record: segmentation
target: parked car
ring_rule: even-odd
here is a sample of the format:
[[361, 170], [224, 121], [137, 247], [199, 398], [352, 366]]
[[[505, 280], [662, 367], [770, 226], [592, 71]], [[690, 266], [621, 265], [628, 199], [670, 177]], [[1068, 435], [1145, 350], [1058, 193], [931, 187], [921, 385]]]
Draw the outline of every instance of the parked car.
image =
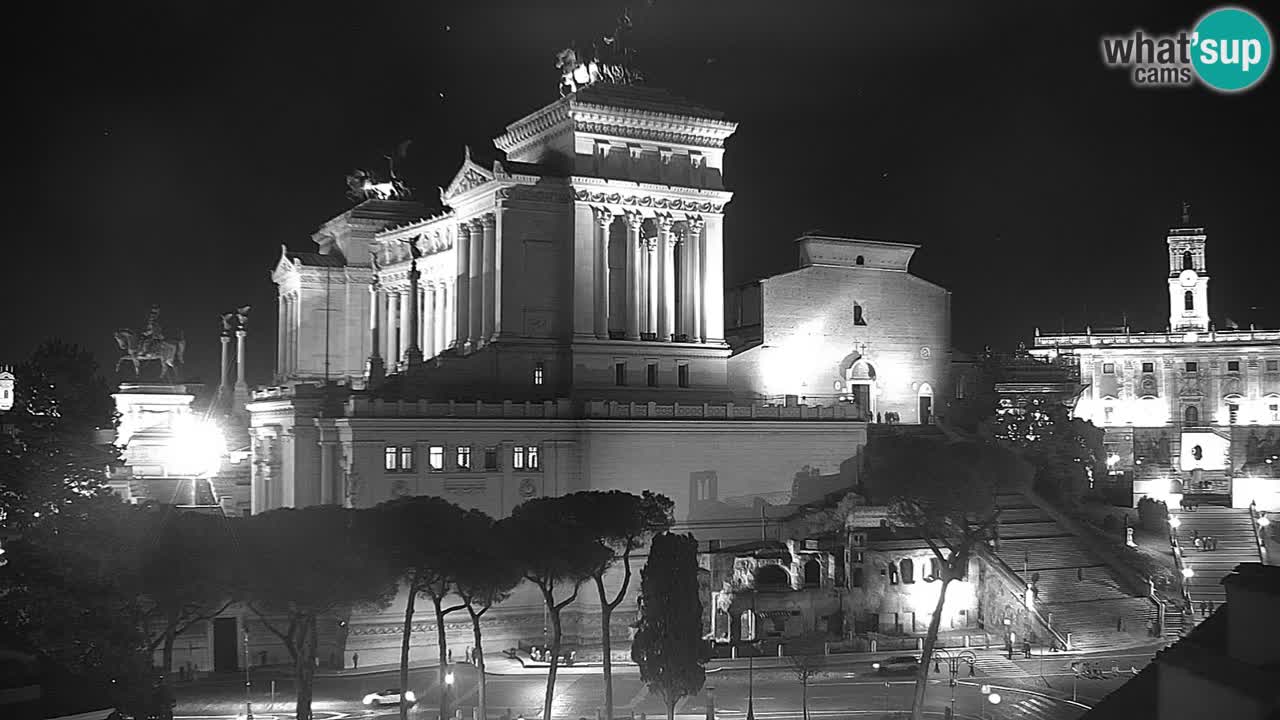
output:
[[[376, 706], [394, 704], [398, 705], [401, 701], [401, 690], [398, 688], [391, 688], [367, 694], [363, 699], [363, 705]], [[416, 703], [416, 696], [412, 690], [407, 690], [403, 695], [405, 700], [410, 704]]]
[[919, 666], [919, 659], [914, 656], [895, 656], [872, 663], [872, 668], [882, 674], [915, 672]]

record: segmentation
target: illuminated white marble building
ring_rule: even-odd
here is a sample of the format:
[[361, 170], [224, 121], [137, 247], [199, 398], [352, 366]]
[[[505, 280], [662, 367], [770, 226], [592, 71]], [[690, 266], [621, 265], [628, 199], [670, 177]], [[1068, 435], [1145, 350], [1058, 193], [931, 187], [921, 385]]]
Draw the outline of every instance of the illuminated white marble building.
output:
[[1145, 496], [1174, 500], [1182, 493], [1208, 496], [1247, 506], [1252, 499], [1267, 507], [1277, 502], [1272, 462], [1280, 451], [1280, 330], [1218, 329], [1211, 321], [1208, 290], [1207, 235], [1204, 228], [1192, 225], [1184, 212], [1183, 223], [1167, 234], [1169, 323], [1164, 332], [1120, 332], [1044, 335], [1037, 332], [1032, 352], [1040, 357], [1067, 359], [1078, 363], [1080, 381], [1085, 387], [1075, 414], [1103, 428], [1114, 466], [1134, 471], [1134, 502]]
[[[418, 203], [370, 199], [325, 224], [314, 237], [319, 253], [283, 253], [273, 275], [281, 297], [277, 386], [256, 390], [249, 405], [253, 454], [253, 511], [331, 503], [365, 508], [404, 494], [430, 494], [501, 518], [526, 499], [591, 489], [654, 490], [673, 498], [678, 526], [705, 543], [758, 539], [761, 507], [811, 502], [832, 491], [824, 479], [850, 472], [867, 437], [867, 407], [898, 412], [902, 423], [919, 420], [920, 398], [948, 385], [949, 294], [905, 272], [916, 246], [828, 237], [801, 238], [806, 260], [799, 271], [762, 282], [764, 328], [790, 327], [806, 307], [771, 293], [776, 286], [804, 287], [824, 318], [821, 342], [830, 362], [800, 382], [823, 382], [825, 391], [804, 399], [779, 384], [776, 398], [766, 398], [745, 357], [755, 345], [726, 341], [723, 219], [732, 195], [722, 183], [724, 144], [737, 127], [717, 113], [655, 89], [598, 84], [576, 91], [513, 123], [494, 141], [504, 158], [483, 163], [469, 150], [441, 197], [444, 210], [430, 215]], [[400, 602], [381, 615], [352, 618], [345, 646], [369, 663], [394, 662], [399, 644]], [[537, 635], [543, 621], [539, 598], [519, 593], [503, 605], [490, 647], [506, 647]], [[591, 600], [583, 594], [566, 626], [569, 638], [593, 636]], [[849, 383], [875, 392], [875, 405], [843, 402]], [[462, 648], [470, 626], [460, 620], [447, 630]], [[429, 654], [435, 637], [427, 631], [412, 652]]]

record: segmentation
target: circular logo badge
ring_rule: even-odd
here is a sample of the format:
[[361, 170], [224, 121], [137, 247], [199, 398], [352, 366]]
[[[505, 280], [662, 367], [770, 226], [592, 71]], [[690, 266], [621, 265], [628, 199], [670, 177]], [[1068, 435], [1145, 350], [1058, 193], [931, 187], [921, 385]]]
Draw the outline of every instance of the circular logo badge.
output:
[[1229, 7], [1215, 10], [1204, 16], [1194, 28], [1192, 63], [1200, 79], [1211, 88], [1224, 92], [1236, 92], [1250, 88], [1262, 79], [1269, 68], [1272, 52], [1272, 39], [1266, 25], [1254, 14], [1244, 9]]

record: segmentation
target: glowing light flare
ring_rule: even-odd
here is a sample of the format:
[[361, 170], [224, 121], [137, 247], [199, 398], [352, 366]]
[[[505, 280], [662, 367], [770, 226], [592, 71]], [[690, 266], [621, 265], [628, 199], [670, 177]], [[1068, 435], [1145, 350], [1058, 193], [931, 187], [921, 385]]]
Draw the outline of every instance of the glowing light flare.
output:
[[988, 701], [993, 705], [998, 705], [1002, 700], [1001, 696], [997, 693], [991, 692], [987, 697]]
[[1257, 524], [1261, 527], [1268, 527], [1270, 523], [1269, 519], [1265, 514], [1257, 518]]
[[1191, 579], [1194, 575], [1194, 570], [1189, 566], [1187, 566], [1182, 569], [1182, 574], [1185, 579]]
[[195, 419], [187, 414], [175, 419], [172, 438], [169, 444], [168, 451], [171, 465], [177, 474], [205, 475], [214, 473], [219, 469], [223, 456], [227, 453], [225, 437], [216, 424]]
[[1179, 517], [1175, 516], [1171, 516], [1168, 521], [1171, 528], [1176, 529], [1181, 526], [1181, 521]]

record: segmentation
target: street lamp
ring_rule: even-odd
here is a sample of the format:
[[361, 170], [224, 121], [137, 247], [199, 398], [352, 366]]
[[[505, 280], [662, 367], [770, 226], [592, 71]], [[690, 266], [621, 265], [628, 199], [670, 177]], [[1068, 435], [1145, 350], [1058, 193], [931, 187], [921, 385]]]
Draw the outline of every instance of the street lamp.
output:
[[1171, 528], [1175, 530], [1181, 525], [1181, 521], [1179, 517], [1175, 516], [1171, 516], [1168, 521]]
[[940, 672], [939, 659], [947, 662], [949, 673], [949, 684], [951, 689], [950, 708], [950, 717], [955, 718], [955, 690], [958, 684], [957, 679], [960, 663], [967, 663], [969, 667], [969, 677], [974, 677], [976, 656], [973, 652], [966, 650], [954, 653], [944, 649], [934, 649], [935, 672]]
[[1268, 517], [1266, 515], [1262, 515], [1257, 518], [1257, 523], [1259, 526], [1264, 528], [1269, 526], [1270, 522]]
[[245, 681], [246, 703], [246, 720], [253, 720], [253, 716], [251, 704], [250, 658], [249, 641], [249, 635], [246, 627], [243, 634], [243, 639], [245, 662]]
[[749, 656], [748, 695], [748, 704], [746, 720], [755, 720], [753, 701], [753, 681], [754, 659], [754, 651], [756, 648], [756, 625], [757, 621], [756, 612], [756, 595], [753, 590], [752, 597], [751, 621], [752, 641], [752, 652]]
[[1182, 570], [1182, 575], [1185, 579], [1189, 579], [1193, 577], [1194, 573], [1193, 569], [1189, 566], [1185, 566]]

